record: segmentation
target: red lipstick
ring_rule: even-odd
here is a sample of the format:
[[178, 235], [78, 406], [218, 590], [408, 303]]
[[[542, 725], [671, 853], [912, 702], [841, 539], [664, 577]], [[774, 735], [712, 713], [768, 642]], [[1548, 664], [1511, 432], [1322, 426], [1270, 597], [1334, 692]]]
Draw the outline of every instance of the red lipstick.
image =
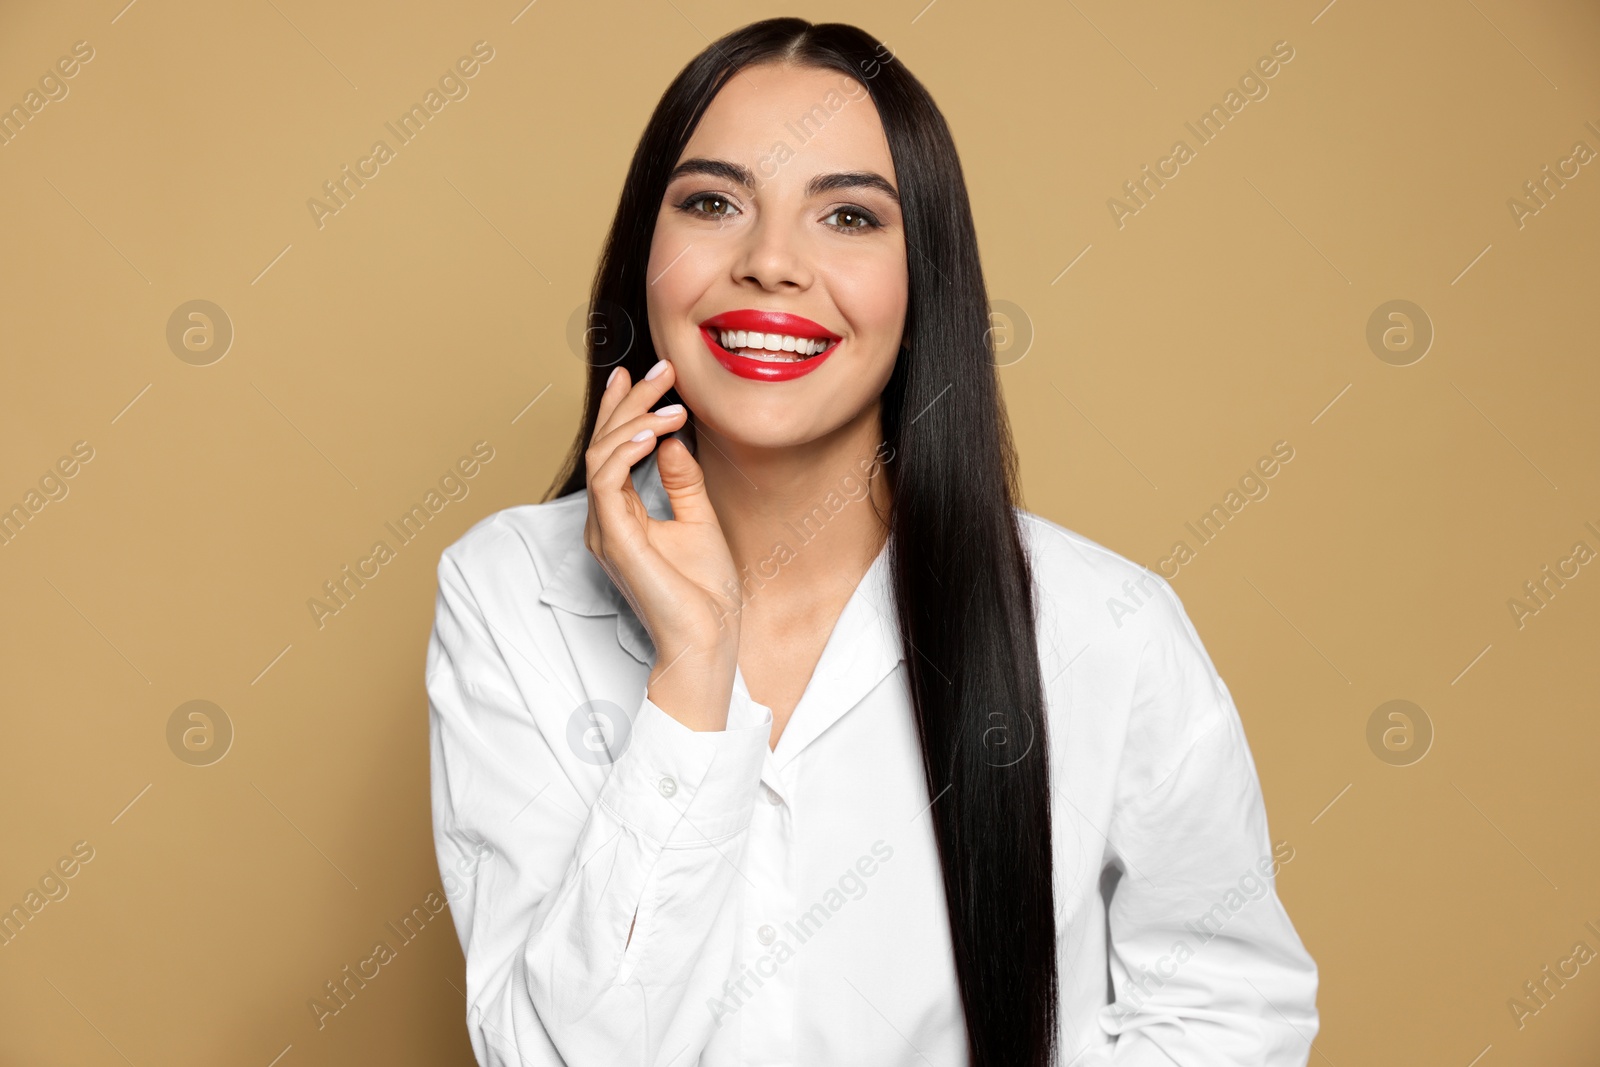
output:
[[[738, 376], [755, 381], [789, 381], [810, 373], [838, 348], [840, 336], [803, 317], [786, 313], [740, 309], [719, 314], [702, 322], [701, 331], [708, 348], [721, 365]], [[722, 330], [736, 330], [793, 336], [797, 338], [820, 339], [827, 342], [827, 347], [817, 354], [796, 360], [782, 362], [762, 360], [731, 351], [720, 344], [717, 333]]]

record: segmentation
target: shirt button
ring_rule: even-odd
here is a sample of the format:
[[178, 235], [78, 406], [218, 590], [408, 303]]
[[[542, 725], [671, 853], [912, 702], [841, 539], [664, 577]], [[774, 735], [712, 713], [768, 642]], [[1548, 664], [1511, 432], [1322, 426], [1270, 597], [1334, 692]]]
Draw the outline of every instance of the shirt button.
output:
[[763, 945], [771, 945], [776, 938], [776, 930], [770, 925], [762, 925], [757, 932], [757, 939]]
[[675, 779], [670, 776], [663, 776], [657, 784], [658, 789], [662, 796], [670, 798], [676, 794], [678, 786]]
[[765, 796], [769, 804], [776, 806], [783, 804], [782, 797], [774, 790], [770, 786], [765, 788]]

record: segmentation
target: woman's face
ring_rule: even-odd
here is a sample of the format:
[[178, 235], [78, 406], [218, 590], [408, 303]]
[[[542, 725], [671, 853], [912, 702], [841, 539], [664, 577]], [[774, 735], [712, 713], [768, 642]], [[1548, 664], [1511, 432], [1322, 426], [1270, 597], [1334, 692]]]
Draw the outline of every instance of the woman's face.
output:
[[[699, 433], [711, 432], [729, 444], [779, 448], [814, 441], [865, 416], [877, 420], [879, 397], [890, 376], [902, 340], [908, 293], [906, 250], [894, 167], [877, 110], [862, 84], [838, 72], [770, 63], [746, 67], [715, 96], [682, 153], [657, 215], [646, 279], [649, 329], [657, 353], [675, 364], [677, 392], [688, 406]], [[784, 334], [799, 338], [798, 351], [774, 351]], [[760, 342], [765, 360], [750, 349]]]

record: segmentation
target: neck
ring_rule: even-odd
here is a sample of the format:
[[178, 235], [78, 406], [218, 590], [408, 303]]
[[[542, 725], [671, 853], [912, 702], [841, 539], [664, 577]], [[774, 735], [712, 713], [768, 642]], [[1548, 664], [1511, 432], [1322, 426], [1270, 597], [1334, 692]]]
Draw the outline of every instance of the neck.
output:
[[877, 406], [833, 433], [801, 445], [770, 449], [732, 442], [696, 424], [696, 458], [705, 473], [707, 494], [716, 512], [750, 605], [758, 600], [767, 605], [832, 597], [842, 585], [848, 589], [861, 578], [885, 544], [890, 497], [884, 463], [893, 461], [883, 442]]

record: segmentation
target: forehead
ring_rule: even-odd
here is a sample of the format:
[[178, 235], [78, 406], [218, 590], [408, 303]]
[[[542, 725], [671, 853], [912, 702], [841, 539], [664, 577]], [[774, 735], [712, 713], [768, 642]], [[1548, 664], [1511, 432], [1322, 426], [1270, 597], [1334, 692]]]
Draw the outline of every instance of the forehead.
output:
[[756, 167], [763, 161], [781, 160], [800, 180], [825, 169], [872, 169], [895, 181], [891, 156], [876, 107], [863, 84], [839, 71], [769, 62], [747, 67], [730, 79], [712, 100], [680, 157], [720, 158]]

